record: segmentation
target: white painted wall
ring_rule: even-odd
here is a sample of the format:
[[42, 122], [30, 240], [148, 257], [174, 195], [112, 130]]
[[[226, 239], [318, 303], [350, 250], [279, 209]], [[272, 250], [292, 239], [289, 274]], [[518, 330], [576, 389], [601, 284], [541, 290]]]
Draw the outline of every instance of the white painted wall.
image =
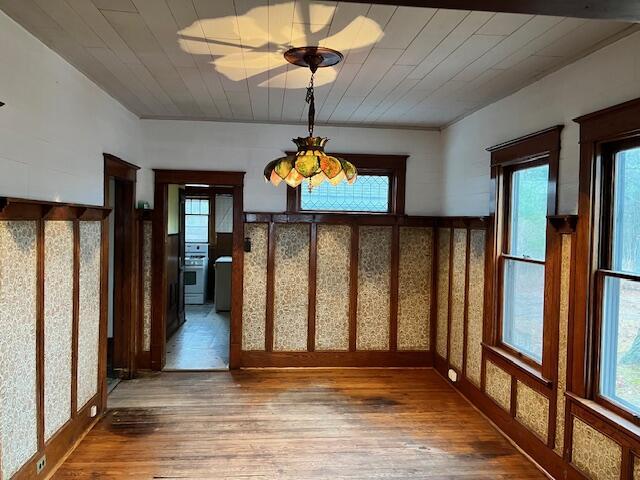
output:
[[[282, 155], [285, 150], [295, 150], [295, 146], [290, 140], [295, 136], [305, 136], [306, 128], [300, 125], [275, 125], [248, 123], [201, 122], [157, 120], [141, 120], [144, 150], [143, 170], [139, 172], [138, 199], [153, 202], [153, 177], [152, 168], [171, 168], [213, 170], [245, 171], [244, 207], [246, 211], [265, 212], [270, 211], [281, 212], [286, 209], [286, 187], [283, 183], [277, 188], [265, 182], [262, 174], [265, 164]], [[316, 134], [328, 137], [327, 152], [391, 154], [408, 154], [407, 171], [406, 214], [435, 214], [441, 209], [440, 200], [440, 132], [432, 131], [316, 126]]]
[[571, 120], [578, 116], [636, 98], [640, 97], [640, 33], [635, 33], [580, 60], [495, 103], [490, 105], [459, 121], [443, 131], [443, 161], [442, 214], [447, 215], [487, 215], [489, 207], [490, 172], [489, 168], [490, 156], [485, 149], [490, 146], [558, 124], [564, 124], [561, 148], [559, 175], [559, 213], [573, 213], [577, 211], [579, 161], [579, 127]]
[[135, 163], [140, 162], [139, 121], [136, 117], [77, 70], [11, 19], [0, 10], [0, 100], [7, 104], [0, 108], [0, 195], [88, 204], [103, 204], [103, 152], [109, 152]]

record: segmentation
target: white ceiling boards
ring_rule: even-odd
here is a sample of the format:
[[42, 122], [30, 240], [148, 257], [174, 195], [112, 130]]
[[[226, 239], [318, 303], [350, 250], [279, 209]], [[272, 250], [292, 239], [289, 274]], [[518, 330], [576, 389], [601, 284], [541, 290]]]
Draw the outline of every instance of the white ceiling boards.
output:
[[291, 46], [320, 45], [340, 50], [345, 56], [343, 63], [319, 71], [316, 80], [317, 123], [426, 127], [441, 127], [530, 83], [545, 74], [629, 32], [634, 26], [619, 22], [530, 15], [299, 0], [0, 0], [0, 8], [139, 116], [147, 118], [172, 118], [301, 123], [305, 120], [304, 90], [310, 77], [306, 69], [287, 64], [282, 55]]

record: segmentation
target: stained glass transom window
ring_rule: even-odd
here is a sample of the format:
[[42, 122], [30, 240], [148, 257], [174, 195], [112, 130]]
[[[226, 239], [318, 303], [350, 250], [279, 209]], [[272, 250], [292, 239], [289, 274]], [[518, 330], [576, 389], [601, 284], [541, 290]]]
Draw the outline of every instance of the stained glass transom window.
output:
[[390, 177], [386, 175], [359, 175], [356, 182], [350, 186], [347, 182], [343, 182], [336, 186], [331, 185], [328, 181], [309, 191], [305, 182], [300, 187], [300, 210], [325, 211], [371, 212], [390, 212]]

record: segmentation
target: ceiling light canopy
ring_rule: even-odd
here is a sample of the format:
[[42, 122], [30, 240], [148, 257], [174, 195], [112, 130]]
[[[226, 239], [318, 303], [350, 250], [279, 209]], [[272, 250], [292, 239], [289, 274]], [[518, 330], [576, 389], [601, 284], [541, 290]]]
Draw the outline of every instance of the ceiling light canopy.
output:
[[309, 137], [298, 137], [292, 140], [297, 147], [297, 153], [273, 160], [265, 167], [264, 174], [266, 180], [277, 186], [283, 181], [291, 187], [295, 188], [306, 179], [311, 190], [326, 180], [332, 185], [336, 185], [345, 180], [350, 184], [355, 183], [357, 176], [357, 171], [354, 165], [343, 159], [328, 155], [324, 152], [324, 147], [328, 139], [324, 137], [313, 136], [315, 117], [314, 82], [314, 76], [318, 68], [333, 66], [343, 60], [343, 54], [327, 47], [305, 47], [293, 48], [284, 53], [285, 59], [291, 64], [307, 67], [311, 70], [311, 79], [307, 89], [306, 102], [309, 103], [308, 122]]

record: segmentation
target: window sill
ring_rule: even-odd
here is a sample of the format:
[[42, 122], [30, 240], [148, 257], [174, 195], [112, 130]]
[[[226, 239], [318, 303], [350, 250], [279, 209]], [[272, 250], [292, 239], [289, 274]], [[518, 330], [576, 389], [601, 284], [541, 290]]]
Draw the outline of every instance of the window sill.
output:
[[564, 392], [570, 402], [577, 405], [600, 420], [604, 422], [614, 429], [621, 431], [625, 434], [633, 438], [636, 442], [640, 442], [640, 426], [639, 426], [593, 400], [589, 400], [581, 397], [571, 392]]
[[525, 378], [531, 380], [537, 386], [542, 387], [546, 390], [552, 389], [553, 381], [544, 377], [539, 369], [537, 369], [523, 361], [520, 358], [501, 348], [484, 343], [482, 343], [483, 349], [490, 359], [495, 360], [508, 370], [508, 372], [520, 379], [524, 373]]

